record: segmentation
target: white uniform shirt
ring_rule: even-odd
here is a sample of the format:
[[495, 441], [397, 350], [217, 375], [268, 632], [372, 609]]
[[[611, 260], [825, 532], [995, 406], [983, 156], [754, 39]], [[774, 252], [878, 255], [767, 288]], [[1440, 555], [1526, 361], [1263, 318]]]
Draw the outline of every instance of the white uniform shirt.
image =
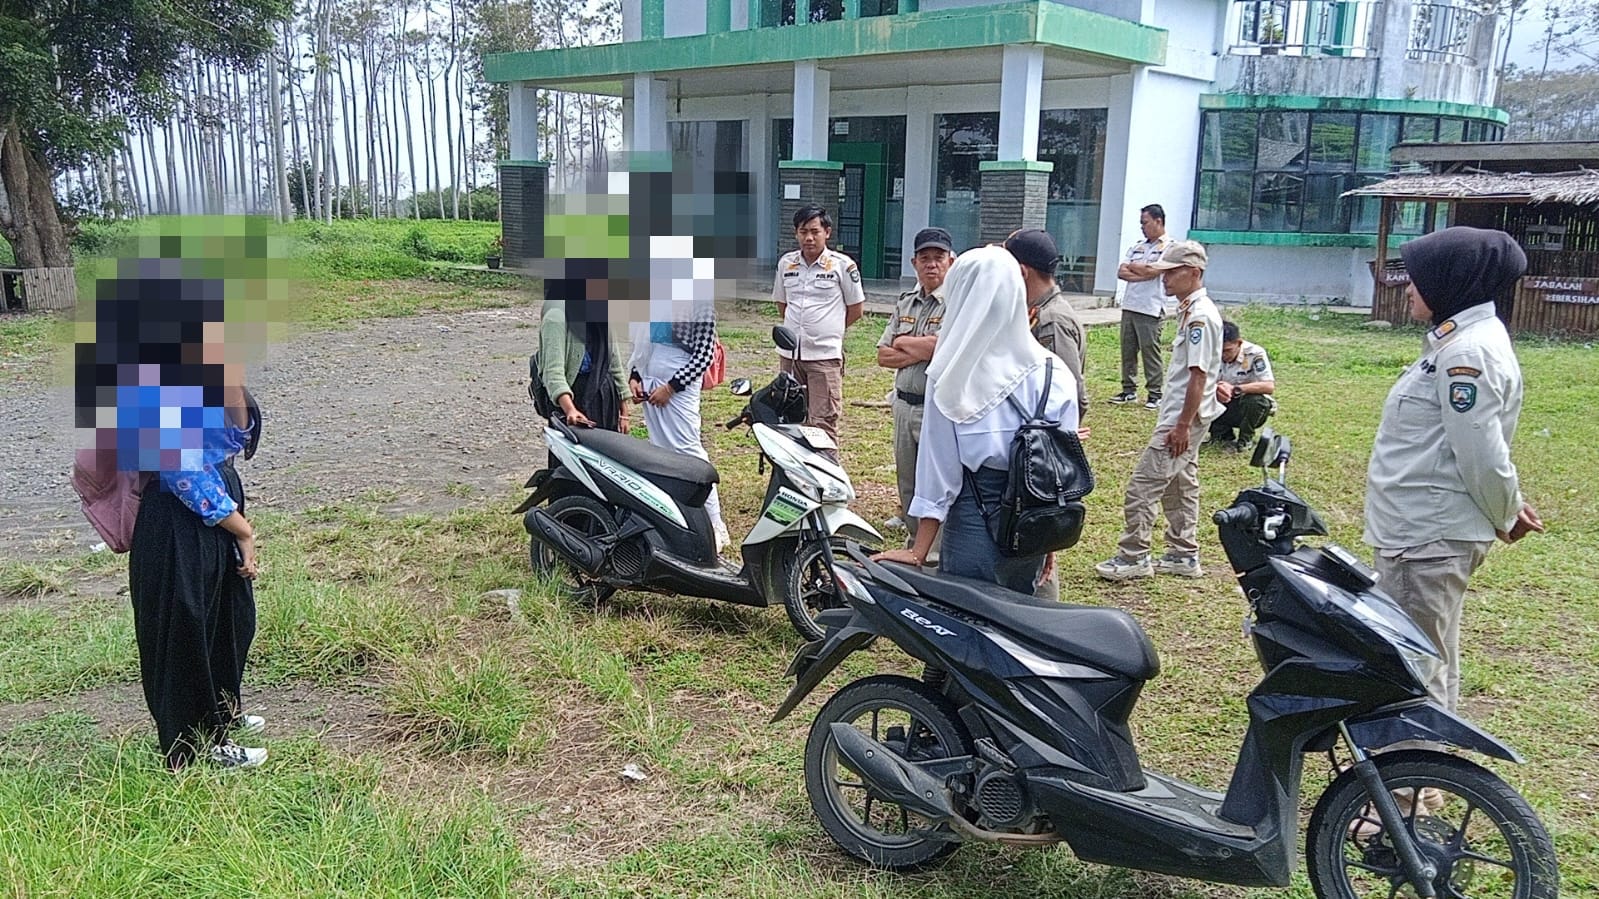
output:
[[[1162, 316], [1165, 308], [1166, 297], [1161, 277], [1145, 281], [1127, 281], [1120, 306], [1127, 310], [1157, 317]], [[1163, 253], [1173, 243], [1169, 234], [1158, 238], [1142, 241], [1132, 246], [1128, 251], [1124, 261], [1128, 263], [1151, 264], [1159, 261]]]
[[1248, 341], [1242, 341], [1238, 355], [1233, 362], [1223, 362], [1221, 374], [1222, 379], [1236, 386], [1262, 382], [1273, 382], [1274, 378], [1268, 356], [1263, 348]]
[[1197, 424], [1207, 424], [1220, 415], [1224, 408], [1214, 395], [1221, 369], [1222, 319], [1218, 310], [1202, 286], [1179, 305], [1177, 332], [1171, 348], [1171, 360], [1158, 414], [1157, 428], [1175, 425], [1180, 418], [1193, 368], [1201, 368], [1205, 382]]
[[[916, 471], [915, 497], [906, 513], [913, 518], [931, 518], [942, 522], [963, 487], [964, 471], [983, 467], [1009, 470], [1011, 441], [1026, 419], [1008, 400], [974, 421], [957, 425], [941, 412], [932, 396], [935, 382], [929, 379]], [[1076, 433], [1079, 421], [1076, 381], [1063, 361], [1051, 354], [1052, 379], [1044, 413], [1046, 419], [1059, 420], [1061, 430]], [[1020, 382], [1011, 396], [1030, 414], [1037, 408], [1047, 374], [1042, 366]]]
[[1522, 505], [1517, 471], [1510, 457], [1510, 446], [1522, 405], [1523, 381], [1509, 337], [1491, 302], [1472, 306], [1428, 332], [1422, 357], [1403, 373], [1386, 398], [1367, 473], [1365, 542], [1379, 549], [1402, 549], [1441, 540], [1494, 541], [1496, 530], [1509, 530]]
[[772, 296], [774, 303], [786, 304], [784, 323], [799, 338], [801, 359], [807, 361], [842, 359], [846, 307], [865, 303], [858, 266], [846, 254], [825, 248], [813, 263], [806, 263], [801, 252], [797, 250], [784, 255], [778, 262]]

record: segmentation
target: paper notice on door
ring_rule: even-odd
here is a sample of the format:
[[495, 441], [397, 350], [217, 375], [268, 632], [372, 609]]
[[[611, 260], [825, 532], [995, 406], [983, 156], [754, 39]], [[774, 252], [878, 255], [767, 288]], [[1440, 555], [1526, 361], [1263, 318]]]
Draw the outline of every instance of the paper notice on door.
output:
[[898, 200], [903, 199], [904, 193], [904, 177], [897, 177], [893, 179], [890, 199]]

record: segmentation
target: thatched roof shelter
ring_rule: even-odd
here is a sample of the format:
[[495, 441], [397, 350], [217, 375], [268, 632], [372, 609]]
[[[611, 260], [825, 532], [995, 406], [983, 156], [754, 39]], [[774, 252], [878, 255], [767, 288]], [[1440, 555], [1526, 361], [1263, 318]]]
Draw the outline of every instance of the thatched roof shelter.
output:
[[1373, 196], [1399, 200], [1468, 202], [1475, 201], [1537, 204], [1560, 203], [1578, 206], [1599, 205], [1599, 170], [1580, 169], [1575, 171], [1554, 173], [1505, 173], [1474, 170], [1444, 174], [1419, 173], [1394, 175], [1382, 181], [1343, 193], [1345, 197]]

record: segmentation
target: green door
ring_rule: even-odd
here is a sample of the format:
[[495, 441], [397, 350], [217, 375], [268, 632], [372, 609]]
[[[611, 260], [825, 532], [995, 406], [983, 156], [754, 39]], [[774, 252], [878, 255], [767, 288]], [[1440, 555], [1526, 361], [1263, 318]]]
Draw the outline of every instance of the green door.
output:
[[864, 278], [877, 279], [882, 277], [883, 263], [883, 226], [885, 214], [885, 193], [887, 145], [882, 143], [854, 142], [832, 142], [829, 149], [829, 160], [843, 163], [842, 179], [843, 193], [838, 202], [834, 246], [856, 260]]

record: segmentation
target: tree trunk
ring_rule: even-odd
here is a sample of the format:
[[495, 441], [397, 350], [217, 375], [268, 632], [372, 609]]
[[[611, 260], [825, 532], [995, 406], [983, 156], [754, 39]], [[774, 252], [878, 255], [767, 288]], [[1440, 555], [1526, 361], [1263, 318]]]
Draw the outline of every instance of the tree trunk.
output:
[[14, 120], [6, 125], [0, 140], [0, 234], [10, 243], [18, 265], [23, 268], [58, 268], [72, 266], [72, 255], [66, 228], [62, 222], [52, 189], [53, 175], [44, 160], [24, 144], [19, 126]]

